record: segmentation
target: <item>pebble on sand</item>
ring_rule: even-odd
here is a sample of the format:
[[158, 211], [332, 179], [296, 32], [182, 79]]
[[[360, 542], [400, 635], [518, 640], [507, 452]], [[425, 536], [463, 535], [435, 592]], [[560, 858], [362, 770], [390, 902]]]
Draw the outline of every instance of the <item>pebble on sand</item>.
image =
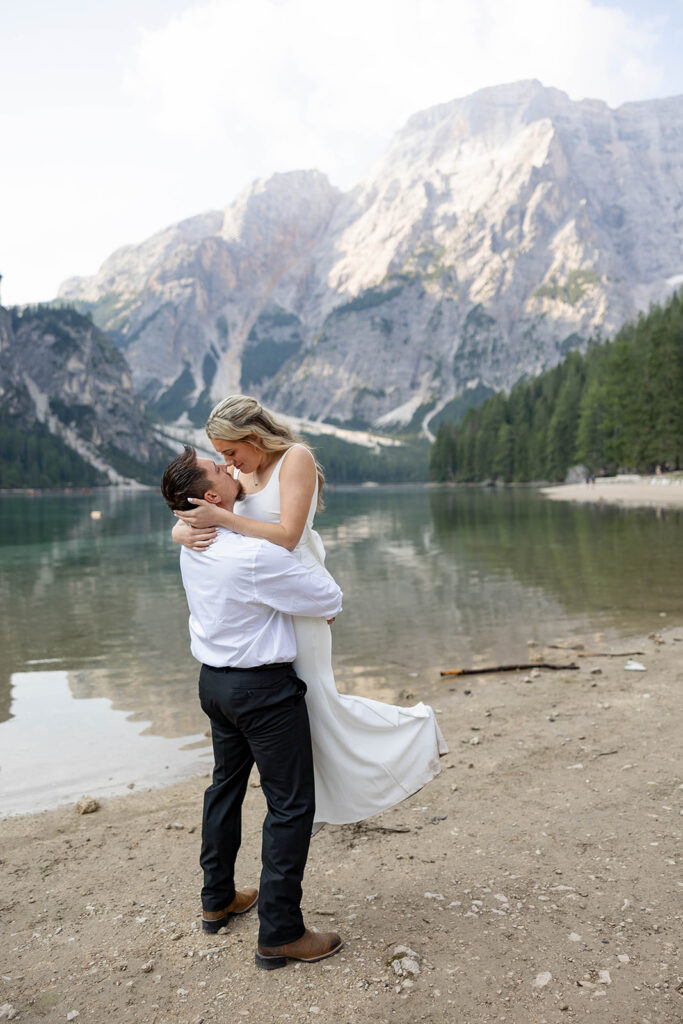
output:
[[94, 798], [89, 796], [85, 796], [76, 803], [76, 810], [81, 815], [92, 813], [99, 809], [99, 802]]
[[534, 982], [534, 987], [541, 988], [547, 986], [552, 979], [552, 974], [548, 971], [538, 973]]

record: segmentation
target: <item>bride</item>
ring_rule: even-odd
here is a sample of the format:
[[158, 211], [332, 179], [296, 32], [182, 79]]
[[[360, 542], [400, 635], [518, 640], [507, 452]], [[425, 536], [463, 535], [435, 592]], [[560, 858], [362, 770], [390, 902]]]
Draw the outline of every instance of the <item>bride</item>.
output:
[[[314, 830], [325, 823], [342, 824], [363, 820], [400, 802], [426, 784], [440, 771], [439, 756], [448, 750], [431, 708], [421, 702], [410, 708], [394, 706], [364, 697], [337, 693], [332, 668], [330, 627], [323, 619], [296, 617], [294, 623], [298, 654], [293, 667], [307, 685], [306, 701], [310, 721], [315, 773], [316, 812]], [[321, 507], [320, 493], [325, 477], [310, 448], [300, 441], [253, 398], [233, 394], [214, 407], [205, 428], [212, 445], [243, 483], [244, 496], [232, 513], [199, 499], [189, 499], [198, 507], [190, 512], [175, 511], [180, 522], [173, 528], [173, 540], [198, 551], [209, 547], [216, 535], [215, 527], [221, 526], [250, 537], [262, 538], [293, 551], [304, 565], [326, 574], [324, 546], [312, 523], [316, 509]]]

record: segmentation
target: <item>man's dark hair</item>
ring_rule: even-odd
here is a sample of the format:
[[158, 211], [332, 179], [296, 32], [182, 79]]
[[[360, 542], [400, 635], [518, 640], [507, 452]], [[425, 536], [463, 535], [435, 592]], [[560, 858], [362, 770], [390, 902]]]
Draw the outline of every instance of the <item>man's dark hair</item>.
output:
[[203, 469], [198, 465], [196, 451], [190, 445], [185, 445], [183, 453], [177, 456], [166, 468], [163, 474], [161, 485], [162, 494], [169, 508], [188, 511], [196, 507], [189, 502], [188, 498], [202, 498], [211, 485]]

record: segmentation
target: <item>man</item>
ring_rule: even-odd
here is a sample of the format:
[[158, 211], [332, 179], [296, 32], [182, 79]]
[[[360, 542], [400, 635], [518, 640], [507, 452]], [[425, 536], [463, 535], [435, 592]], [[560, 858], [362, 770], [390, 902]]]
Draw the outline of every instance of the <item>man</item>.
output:
[[[204, 872], [202, 898], [204, 931], [216, 932], [235, 914], [247, 912], [258, 899], [259, 933], [256, 963], [265, 970], [285, 966], [288, 959], [312, 962], [331, 956], [343, 947], [338, 934], [307, 931], [300, 909], [302, 879], [307, 856], [315, 805], [310, 731], [305, 701], [306, 684], [293, 671], [296, 646], [290, 614], [332, 619], [341, 609], [341, 592], [332, 579], [309, 571], [285, 548], [219, 528], [217, 540], [204, 552], [181, 549], [180, 566], [190, 612], [191, 653], [200, 663], [199, 694], [202, 708], [210, 718], [215, 762], [213, 781], [205, 792], [200, 863]], [[197, 457], [195, 450], [188, 446], [164, 471], [161, 490], [170, 509], [191, 508], [188, 497], [202, 498], [230, 511], [242, 488], [225, 466]], [[263, 825], [261, 889], [234, 890], [234, 864], [241, 840], [241, 809], [250, 772], [256, 762], [268, 808]]]

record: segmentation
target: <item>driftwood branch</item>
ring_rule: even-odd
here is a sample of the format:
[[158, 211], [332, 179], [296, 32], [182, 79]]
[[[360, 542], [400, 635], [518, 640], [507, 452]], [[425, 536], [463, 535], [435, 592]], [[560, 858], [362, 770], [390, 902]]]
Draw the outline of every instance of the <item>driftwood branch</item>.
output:
[[577, 669], [580, 667], [575, 664], [556, 664], [541, 662], [534, 662], [509, 665], [502, 665], [477, 668], [465, 668], [450, 670], [443, 670], [439, 673], [442, 677], [447, 676], [474, 675], [489, 673], [495, 673], [528, 670], [536, 668], [542, 668], [554, 670]]
[[575, 646], [568, 646], [557, 644], [549, 644], [545, 645], [540, 645], [549, 648], [547, 649], [570, 651], [576, 656], [581, 658], [594, 657], [628, 657], [636, 655], [644, 656], [646, 652], [640, 651], [612, 652], [584, 652], [582, 649], [583, 645]]
[[628, 657], [635, 655], [645, 655], [646, 652], [640, 651], [628, 651], [626, 652], [590, 652], [580, 653], [576, 656], [584, 658], [603, 657], [613, 657], [617, 658]]

